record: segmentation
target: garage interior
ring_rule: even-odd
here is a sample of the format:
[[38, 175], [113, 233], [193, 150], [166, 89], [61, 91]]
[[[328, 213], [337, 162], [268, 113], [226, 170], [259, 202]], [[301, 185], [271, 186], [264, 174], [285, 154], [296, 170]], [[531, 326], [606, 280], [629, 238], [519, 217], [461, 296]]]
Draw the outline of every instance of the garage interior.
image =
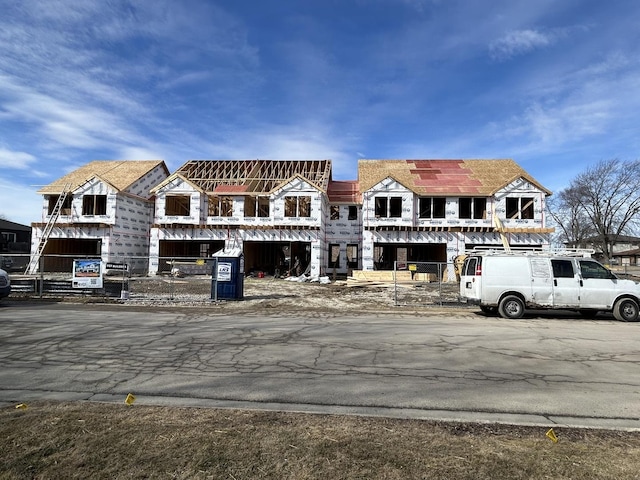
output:
[[225, 240], [201, 241], [203, 240], [159, 240], [159, 259], [158, 272], [170, 272], [172, 267], [172, 260], [176, 259], [193, 260], [211, 257], [215, 253], [225, 248]]
[[73, 272], [73, 258], [83, 258], [100, 257], [102, 243], [101, 239], [69, 239], [49, 238], [44, 250], [43, 254], [40, 260], [43, 272]]
[[288, 274], [298, 276], [305, 272], [311, 261], [311, 242], [286, 242], [282, 241], [276, 242], [250, 241], [244, 241], [245, 271], [248, 274], [253, 274], [259, 272], [263, 272], [268, 275], [285, 276]]
[[374, 270], [394, 270], [394, 262], [402, 263], [413, 262], [446, 262], [446, 243], [420, 244], [400, 244], [374, 243]]

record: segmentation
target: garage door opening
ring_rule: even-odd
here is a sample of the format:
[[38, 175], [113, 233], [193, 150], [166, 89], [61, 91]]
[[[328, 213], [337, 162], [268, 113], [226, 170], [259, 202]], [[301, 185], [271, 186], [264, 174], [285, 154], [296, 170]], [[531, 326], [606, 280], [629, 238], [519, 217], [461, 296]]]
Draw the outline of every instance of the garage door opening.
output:
[[388, 244], [376, 243], [374, 246], [374, 270], [394, 270], [394, 262], [401, 264], [405, 264], [409, 262], [446, 262], [446, 244], [442, 243], [434, 244]]
[[216, 252], [223, 249], [225, 245], [224, 240], [206, 242], [190, 240], [161, 240], [159, 243], [159, 272], [167, 272], [171, 271], [172, 265], [172, 260], [178, 259], [181, 260], [193, 260], [210, 258]]
[[255, 274], [259, 271], [269, 275], [282, 276], [294, 275], [298, 276], [305, 272], [310, 263], [311, 257], [311, 244], [308, 242], [268, 242], [244, 241], [245, 271], [249, 274]]
[[73, 272], [73, 258], [84, 258], [91, 257], [96, 258], [101, 256], [101, 239], [63, 239], [49, 238], [41, 258], [42, 272]]

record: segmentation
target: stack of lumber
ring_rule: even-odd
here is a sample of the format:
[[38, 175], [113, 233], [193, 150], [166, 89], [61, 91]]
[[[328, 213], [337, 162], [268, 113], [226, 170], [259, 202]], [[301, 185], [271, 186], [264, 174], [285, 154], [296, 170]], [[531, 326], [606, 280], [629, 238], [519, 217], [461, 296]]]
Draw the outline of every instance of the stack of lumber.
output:
[[396, 284], [403, 287], [412, 286], [426, 282], [432, 282], [437, 281], [436, 275], [427, 273], [416, 273], [412, 276], [410, 271], [396, 271], [394, 280], [394, 271], [372, 271], [354, 270], [351, 277], [350, 275], [345, 282], [336, 282], [336, 284], [343, 285], [350, 287], [392, 287]]

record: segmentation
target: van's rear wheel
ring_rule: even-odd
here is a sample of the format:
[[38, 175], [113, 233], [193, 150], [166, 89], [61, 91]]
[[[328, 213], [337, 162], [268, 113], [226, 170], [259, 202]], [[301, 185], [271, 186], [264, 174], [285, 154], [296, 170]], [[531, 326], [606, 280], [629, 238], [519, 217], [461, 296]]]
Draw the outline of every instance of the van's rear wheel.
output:
[[517, 319], [521, 318], [524, 314], [525, 307], [523, 301], [520, 297], [513, 295], [508, 295], [501, 300], [499, 306], [498, 310], [500, 315], [505, 318], [512, 319]]
[[617, 301], [614, 306], [613, 310], [613, 314], [616, 319], [620, 321], [629, 322], [635, 322], [639, 320], [640, 313], [640, 309], [637, 302], [635, 300], [628, 298], [624, 298]]

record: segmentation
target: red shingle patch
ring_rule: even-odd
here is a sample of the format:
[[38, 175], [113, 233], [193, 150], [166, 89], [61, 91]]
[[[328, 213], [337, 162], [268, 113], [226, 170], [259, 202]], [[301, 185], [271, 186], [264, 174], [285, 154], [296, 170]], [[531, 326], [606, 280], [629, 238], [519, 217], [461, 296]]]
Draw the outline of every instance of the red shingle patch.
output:
[[245, 185], [219, 185], [214, 189], [214, 193], [243, 193], [247, 191], [247, 186]]
[[330, 181], [328, 186], [327, 193], [330, 202], [335, 203], [351, 203], [356, 204], [361, 202], [358, 181]]

